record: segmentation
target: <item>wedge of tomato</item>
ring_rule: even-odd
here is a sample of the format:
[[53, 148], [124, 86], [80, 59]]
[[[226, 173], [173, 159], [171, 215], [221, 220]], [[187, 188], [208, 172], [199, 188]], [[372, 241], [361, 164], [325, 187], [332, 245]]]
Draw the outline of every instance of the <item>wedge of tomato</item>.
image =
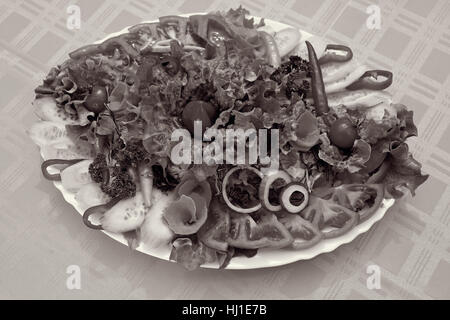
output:
[[318, 228], [312, 223], [303, 218], [297, 214], [293, 214], [285, 212], [277, 214], [278, 220], [286, 227], [293, 237], [294, 239], [290, 246], [293, 249], [298, 250], [305, 249], [311, 247], [317, 243], [322, 239], [322, 234]]
[[208, 217], [205, 223], [199, 230], [197, 234], [199, 240], [209, 247], [216, 250], [221, 251], [227, 251], [228, 247], [228, 243], [227, 241], [230, 229], [230, 214], [228, 208], [224, 205], [223, 205], [218, 201], [214, 199], [211, 204], [209, 208]]
[[248, 214], [232, 214], [230, 232], [228, 239], [229, 245], [236, 248], [246, 249], [271, 248], [280, 248], [288, 246], [294, 241], [293, 237], [284, 225], [279, 221], [275, 215], [261, 209], [258, 221], [256, 221]]
[[360, 222], [368, 219], [380, 206], [384, 196], [384, 189], [382, 184], [345, 184], [334, 188], [319, 188], [314, 190], [311, 196], [309, 206], [302, 211], [301, 215], [320, 229], [325, 238], [331, 238], [339, 236], [347, 232], [355, 225]]
[[358, 184], [346, 184], [326, 190], [317, 190], [313, 193], [326, 200], [330, 199], [334, 202], [343, 206], [357, 213], [359, 217], [359, 221], [365, 221], [379, 208], [384, 197], [384, 186], [381, 184]]
[[337, 237], [347, 232], [358, 223], [358, 217], [357, 213], [337, 203], [330, 199], [326, 199], [311, 195], [309, 205], [301, 212], [301, 216], [305, 219], [309, 221], [320, 230], [324, 238], [332, 238]]
[[384, 186], [381, 184], [351, 184], [347, 185], [343, 185], [339, 187], [341, 192], [348, 200], [349, 207], [357, 212], [359, 216], [359, 221], [364, 221], [374, 214], [380, 206], [383, 200], [384, 196]]

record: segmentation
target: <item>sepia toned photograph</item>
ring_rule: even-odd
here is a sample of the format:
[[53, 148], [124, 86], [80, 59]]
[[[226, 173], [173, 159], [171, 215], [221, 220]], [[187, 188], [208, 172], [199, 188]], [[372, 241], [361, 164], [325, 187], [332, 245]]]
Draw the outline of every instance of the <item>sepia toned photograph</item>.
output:
[[164, 307], [173, 319], [244, 319], [249, 318], [276, 319], [284, 303], [293, 310], [299, 300], [450, 300], [450, 0], [393, 0], [226, 0], [0, 0], [0, 246], [0, 300], [172, 300]]

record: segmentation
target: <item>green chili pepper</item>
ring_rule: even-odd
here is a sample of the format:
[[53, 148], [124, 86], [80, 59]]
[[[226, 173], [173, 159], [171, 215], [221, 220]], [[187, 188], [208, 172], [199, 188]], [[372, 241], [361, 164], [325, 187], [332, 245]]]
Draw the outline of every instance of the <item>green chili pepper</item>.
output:
[[317, 115], [320, 115], [329, 111], [328, 101], [326, 96], [325, 89], [320, 66], [314, 49], [310, 42], [306, 41], [308, 52], [309, 59], [311, 70], [311, 74], [312, 82], [311, 80], [312, 93], [315, 107]]

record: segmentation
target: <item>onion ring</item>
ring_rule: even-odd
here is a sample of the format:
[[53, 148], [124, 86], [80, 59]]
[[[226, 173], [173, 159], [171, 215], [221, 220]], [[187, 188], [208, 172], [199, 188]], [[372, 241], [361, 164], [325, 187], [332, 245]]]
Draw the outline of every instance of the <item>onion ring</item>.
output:
[[240, 168], [242, 167], [235, 167], [228, 171], [224, 178], [222, 185], [222, 192], [223, 198], [227, 205], [233, 210], [239, 213], [251, 213], [257, 211], [262, 207], [261, 203], [260, 203], [253, 207], [249, 208], [243, 208], [233, 205], [228, 197], [226, 190], [227, 183], [229, 178], [235, 171], [239, 170], [248, 169], [253, 172], [256, 173], [261, 179], [265, 176], [257, 169], [252, 167]]

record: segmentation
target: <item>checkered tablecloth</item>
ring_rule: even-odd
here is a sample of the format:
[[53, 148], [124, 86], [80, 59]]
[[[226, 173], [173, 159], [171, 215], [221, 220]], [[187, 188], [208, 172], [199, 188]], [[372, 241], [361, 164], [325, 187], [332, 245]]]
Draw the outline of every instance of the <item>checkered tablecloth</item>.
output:
[[[440, 0], [347, 1], [309, 0], [246, 0], [171, 0], [167, 1], [119, 0], [108, 1], [88, 0], [0, 0], [0, 298], [105, 298], [213, 299], [217, 298], [280, 299], [392, 299], [417, 299], [450, 298], [450, 124], [450, 79], [450, 1]], [[208, 11], [240, 6], [250, 9], [252, 14], [284, 22], [339, 43], [351, 45], [357, 57], [371, 66], [393, 70], [395, 77], [392, 88], [395, 100], [412, 108], [420, 136], [410, 140], [411, 149], [431, 178], [419, 189], [416, 197], [407, 199], [390, 210], [383, 220], [353, 242], [314, 259], [271, 269], [240, 271], [199, 270], [189, 273], [179, 266], [132, 251], [99, 232], [86, 228], [75, 210], [63, 200], [62, 196], [40, 173], [40, 155], [24, 131], [36, 120], [31, 110], [34, 88], [52, 66], [63, 61], [71, 50], [101, 38], [128, 25], [170, 14]], [[79, 266], [81, 273], [81, 289], [68, 290], [67, 286], [68, 266]], [[368, 289], [367, 284], [367, 267], [373, 265], [380, 267], [381, 289]], [[80, 7], [81, 29], [67, 29], [68, 8], [71, 4]], [[366, 24], [373, 4], [380, 7], [381, 29], [369, 29]]]

